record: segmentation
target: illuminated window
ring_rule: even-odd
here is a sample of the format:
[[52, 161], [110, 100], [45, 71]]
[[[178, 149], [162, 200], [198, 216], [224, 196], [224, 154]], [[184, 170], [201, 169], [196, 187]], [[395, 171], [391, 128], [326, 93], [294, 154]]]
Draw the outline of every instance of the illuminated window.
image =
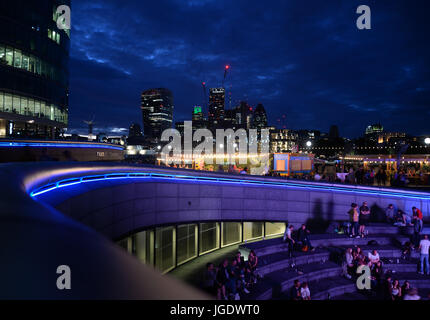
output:
[[264, 233], [263, 227], [263, 223], [261, 222], [244, 222], [243, 225], [243, 241], [246, 241], [255, 239], [263, 237]]
[[285, 231], [286, 226], [285, 223], [281, 222], [266, 222], [265, 225], [265, 229], [266, 237], [274, 236], [283, 234]]
[[6, 47], [6, 63], [11, 66], [13, 65], [13, 48], [9, 47]]
[[13, 66], [17, 68], [21, 68], [21, 57], [22, 59], [21, 51], [19, 50], [14, 50], [14, 62]]
[[223, 247], [229, 245], [235, 244], [241, 242], [242, 240], [242, 227], [241, 223], [235, 222], [223, 222], [222, 225], [222, 245]]
[[154, 265], [154, 230], [148, 230], [144, 231], [138, 233], [134, 235], [133, 240], [133, 254], [142, 262], [150, 265]]
[[186, 225], [179, 225], [176, 232], [177, 236], [177, 242], [176, 240], [177, 250], [177, 265], [181, 264], [197, 256], [197, 235], [198, 237], [197, 228], [197, 224], [188, 224]]
[[157, 228], [155, 231], [155, 264], [156, 268], [163, 272], [167, 272], [175, 267], [175, 254], [176, 250], [175, 231], [175, 227], [167, 227], [163, 228]]
[[199, 242], [200, 248], [199, 247], [200, 253], [201, 254], [203, 254], [214, 250], [219, 248], [220, 242], [219, 223], [201, 223], [200, 226]]

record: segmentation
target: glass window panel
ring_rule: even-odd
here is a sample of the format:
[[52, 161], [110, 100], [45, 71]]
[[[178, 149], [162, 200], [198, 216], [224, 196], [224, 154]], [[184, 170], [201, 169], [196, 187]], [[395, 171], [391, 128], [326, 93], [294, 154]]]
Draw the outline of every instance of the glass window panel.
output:
[[200, 254], [203, 254], [219, 248], [220, 243], [219, 224], [220, 223], [201, 223], [200, 226], [199, 244], [200, 248], [199, 247]]
[[35, 105], [35, 101], [33, 99], [29, 99], [28, 104], [29, 115], [34, 115]]
[[4, 97], [4, 111], [7, 112], [12, 112], [12, 104], [13, 106], [12, 99], [12, 95], [8, 94], [5, 94]]
[[2, 63], [6, 63], [6, 55], [5, 51], [6, 49], [4, 45], [0, 44], [0, 64]]
[[134, 235], [134, 241], [133, 254], [142, 262], [153, 266], [154, 260], [154, 230], [148, 230], [146, 231], [139, 232]]
[[131, 253], [132, 251], [132, 241], [131, 237], [126, 237], [128, 238], [123, 239], [119, 241], [118, 240], [118, 245], [128, 252]]
[[40, 112], [41, 112], [40, 110], [41, 106], [40, 101], [37, 101], [36, 99], [35, 104], [35, 115], [39, 117], [40, 117]]
[[4, 111], [4, 96], [3, 92], [0, 92], [0, 111]]
[[13, 64], [13, 48], [9, 47], [7, 47], [6, 50], [6, 61], [8, 65], [12, 66]]
[[241, 242], [242, 240], [242, 227], [241, 223], [237, 222], [223, 222], [222, 225], [222, 246], [225, 246]]
[[34, 56], [30, 56], [29, 59], [29, 71], [33, 73], [37, 72], [36, 71], [35, 61], [35, 57]]
[[177, 228], [177, 243], [176, 241], [177, 249], [177, 263], [178, 265], [187, 261], [197, 256], [197, 235], [198, 237], [197, 228], [197, 224], [188, 224], [186, 225], [179, 225]]
[[263, 237], [264, 233], [263, 228], [263, 223], [261, 222], [244, 222], [243, 225], [244, 230], [243, 231], [243, 241], [246, 241], [255, 239]]
[[52, 104], [50, 107], [50, 118], [49, 116], [50, 120], [55, 120], [54, 111], [54, 107]]
[[41, 63], [39, 59], [36, 59], [35, 62], [36, 69], [36, 73], [39, 75], [41, 75]]
[[175, 245], [175, 227], [166, 227], [164, 228], [157, 228], [155, 232], [155, 265], [157, 269], [164, 273], [169, 271], [175, 267], [175, 254], [176, 250]]
[[51, 39], [52, 39], [52, 32], [49, 28], [48, 30], [48, 38]]
[[22, 55], [20, 50], [15, 49], [14, 52], [14, 64], [13, 66], [17, 68], [21, 68], [21, 65]]
[[20, 113], [24, 115], [28, 115], [28, 98], [22, 97], [21, 100], [21, 111]]
[[20, 111], [20, 97], [18, 96], [13, 96], [13, 107], [12, 112], [14, 113], [18, 113], [19, 115]]
[[41, 103], [41, 117], [45, 118], [47, 117], [46, 110], [45, 102], [43, 100]]
[[285, 231], [286, 226], [285, 223], [281, 222], [266, 222], [265, 225], [265, 229], [266, 237], [274, 236], [279, 235], [283, 235], [283, 234]]
[[23, 54], [22, 57], [22, 68], [28, 71], [30, 71], [29, 66], [29, 58], [28, 56]]

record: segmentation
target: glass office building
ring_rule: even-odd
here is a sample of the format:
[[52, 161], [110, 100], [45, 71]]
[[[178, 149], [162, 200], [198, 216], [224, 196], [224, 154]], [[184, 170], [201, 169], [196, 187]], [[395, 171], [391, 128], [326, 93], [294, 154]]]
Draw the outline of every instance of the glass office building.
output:
[[61, 15], [56, 13], [57, 6], [64, 5], [70, 6], [70, 1], [64, 1], [46, 0], [42, 1], [17, 0], [0, 2], [0, 137], [56, 138], [67, 125], [68, 117], [69, 73], [68, 69], [70, 38], [70, 30], [61, 29], [57, 28], [57, 20]]
[[173, 116], [173, 111], [174, 107], [173, 102], [173, 96], [170, 90], [163, 88], [159, 88], [157, 89], [151, 89], [147, 90], [142, 93], [142, 102], [141, 107], [143, 118], [144, 135], [151, 143], [158, 143], [161, 139], [162, 131], [172, 128]]

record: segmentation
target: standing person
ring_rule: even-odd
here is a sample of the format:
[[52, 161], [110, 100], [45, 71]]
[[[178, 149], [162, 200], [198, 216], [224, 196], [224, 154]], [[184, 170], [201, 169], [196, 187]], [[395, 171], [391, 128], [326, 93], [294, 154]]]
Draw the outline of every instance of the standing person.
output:
[[415, 247], [419, 247], [421, 234], [423, 227], [423, 223], [421, 219], [419, 219], [418, 215], [414, 215], [413, 220], [414, 232], [412, 241]]
[[352, 248], [347, 248], [346, 252], [345, 253], [344, 269], [343, 271], [346, 278], [351, 279], [353, 274], [354, 274], [354, 261], [353, 252]]
[[354, 237], [355, 236], [359, 239], [358, 230], [359, 214], [357, 209], [358, 205], [354, 203], [351, 204], [351, 208], [348, 212], [352, 226], [352, 232], [350, 235], [350, 237]]
[[420, 272], [418, 273], [422, 274], [425, 272], [426, 275], [430, 275], [429, 260], [429, 254], [430, 242], [428, 239], [428, 235], [424, 235], [424, 239], [420, 241], [419, 247], [420, 251]]
[[417, 215], [419, 218], [419, 219], [423, 220], [423, 214], [421, 210], [415, 207], [412, 208], [413, 215]]
[[389, 204], [387, 208], [385, 209], [386, 221], [389, 223], [394, 223], [395, 217], [395, 210], [393, 204]]
[[207, 263], [206, 267], [207, 267], [205, 272], [203, 285], [203, 289], [207, 292], [211, 294], [215, 294], [216, 287], [215, 285], [217, 273], [213, 263]]
[[312, 247], [309, 237], [310, 232], [307, 228], [305, 224], [302, 224], [301, 228], [298, 231], [298, 239], [301, 243], [302, 241], [302, 245], [307, 247], [307, 248], [312, 251], [316, 250]]
[[216, 279], [217, 289], [217, 299], [220, 300], [227, 300], [226, 291], [226, 284], [228, 283], [229, 279], [228, 265], [228, 261], [226, 258], [219, 267]]
[[283, 242], [287, 242], [288, 246], [289, 258], [292, 258], [293, 256], [293, 249], [295, 242], [292, 236], [292, 233], [294, 229], [293, 225], [290, 225], [285, 231], [283, 240], [285, 241]]
[[251, 250], [249, 255], [248, 257], [248, 261], [249, 267], [251, 274], [251, 282], [255, 283], [257, 282], [256, 271], [258, 263], [258, 258], [254, 251], [255, 250]]
[[363, 202], [363, 204], [360, 208], [360, 214], [359, 219], [360, 231], [359, 231], [362, 238], [364, 237], [365, 229], [365, 228], [368, 224], [370, 219], [370, 210], [368, 206], [367, 207], [367, 202]]

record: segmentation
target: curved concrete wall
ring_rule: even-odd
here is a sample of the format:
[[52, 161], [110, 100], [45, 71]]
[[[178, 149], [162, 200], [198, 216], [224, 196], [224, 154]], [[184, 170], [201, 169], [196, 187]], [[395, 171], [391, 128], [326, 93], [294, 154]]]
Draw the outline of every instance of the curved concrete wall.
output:
[[[408, 212], [415, 206], [421, 209], [426, 217], [430, 214], [430, 195], [426, 193], [394, 189], [351, 186], [284, 180], [265, 177], [236, 176], [212, 173], [167, 169], [117, 165], [112, 167], [107, 166], [82, 169], [78, 166], [64, 174], [56, 177], [53, 181], [74, 177], [83, 177], [88, 175], [144, 173], [148, 175], [138, 178], [119, 176], [114, 179], [103, 179], [92, 182], [79, 183], [69, 186], [54, 189], [34, 197], [41, 201], [55, 207], [60, 211], [80, 221], [113, 239], [118, 239], [139, 230], [156, 226], [205, 221], [287, 221], [293, 224], [309, 223], [314, 230], [326, 228], [330, 220], [348, 220], [347, 212], [352, 202], [360, 203], [367, 201], [375, 219], [383, 215], [384, 208], [390, 203]], [[37, 186], [43, 185], [40, 181]]]

